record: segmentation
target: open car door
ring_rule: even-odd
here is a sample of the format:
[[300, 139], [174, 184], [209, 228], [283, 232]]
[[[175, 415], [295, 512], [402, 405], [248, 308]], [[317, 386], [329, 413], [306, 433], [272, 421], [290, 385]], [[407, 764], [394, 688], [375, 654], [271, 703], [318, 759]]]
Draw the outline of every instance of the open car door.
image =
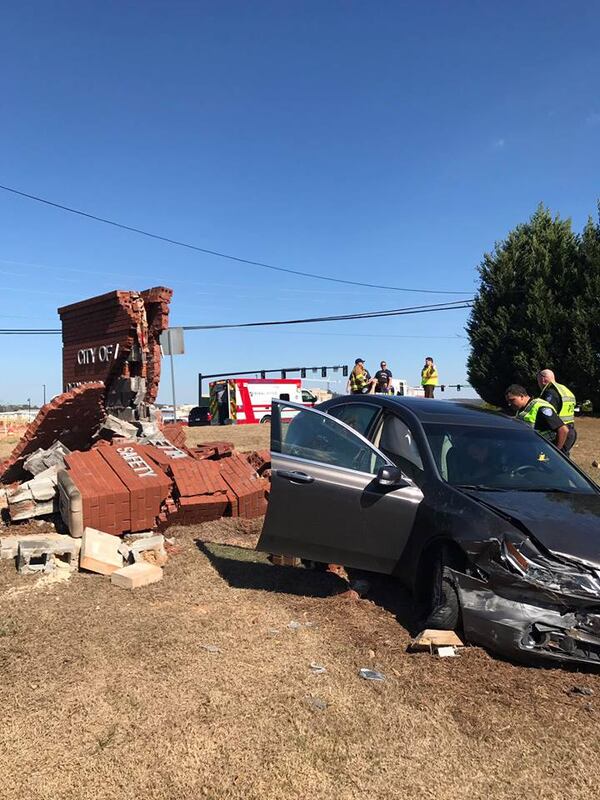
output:
[[[423, 498], [421, 490], [406, 477], [386, 486], [377, 476], [382, 467], [397, 469], [373, 444], [346, 424], [321, 411], [296, 404], [273, 400], [271, 440], [272, 481], [266, 520], [256, 549], [276, 554], [297, 556], [312, 560], [386, 573], [393, 572], [410, 534], [419, 505]], [[282, 413], [294, 410], [294, 418], [282, 424]]]

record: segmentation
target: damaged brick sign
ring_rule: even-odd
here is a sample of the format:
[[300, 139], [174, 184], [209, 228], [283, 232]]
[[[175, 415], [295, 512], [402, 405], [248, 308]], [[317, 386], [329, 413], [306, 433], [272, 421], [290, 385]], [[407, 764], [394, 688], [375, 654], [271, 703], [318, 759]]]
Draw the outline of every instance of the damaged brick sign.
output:
[[115, 291], [58, 309], [62, 324], [64, 393], [44, 405], [7, 461], [0, 465], [0, 482], [6, 485], [5, 504], [13, 522], [58, 512], [73, 538], [80, 538], [87, 529], [119, 537], [173, 524], [200, 524], [227, 515], [251, 518], [264, 514], [269, 483], [257, 473], [269, 459], [269, 453], [238, 454], [228, 442], [217, 442], [189, 449], [185, 443], [185, 429], [176, 425], [163, 425], [154, 405], [158, 393], [161, 364], [160, 334], [167, 326], [172, 290], [161, 286], [140, 292]]
[[105, 404], [109, 413], [131, 422], [151, 418], [151, 408], [157, 397], [160, 378], [161, 354], [159, 339], [161, 333], [168, 327], [169, 305], [173, 290], [163, 287], [156, 287], [140, 292], [116, 291], [60, 308], [58, 312], [62, 323], [63, 355], [63, 378], [64, 390], [92, 381], [102, 381], [105, 387]]

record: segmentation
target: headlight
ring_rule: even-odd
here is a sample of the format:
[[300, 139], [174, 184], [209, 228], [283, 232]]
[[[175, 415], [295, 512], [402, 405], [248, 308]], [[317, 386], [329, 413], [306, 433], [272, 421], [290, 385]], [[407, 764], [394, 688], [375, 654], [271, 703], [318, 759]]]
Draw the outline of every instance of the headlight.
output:
[[600, 581], [594, 573], [588, 572], [574, 564], [561, 563], [547, 558], [535, 548], [530, 541], [514, 543], [505, 538], [502, 547], [502, 555], [505, 562], [527, 580], [548, 590], [582, 597], [599, 599], [600, 595]]

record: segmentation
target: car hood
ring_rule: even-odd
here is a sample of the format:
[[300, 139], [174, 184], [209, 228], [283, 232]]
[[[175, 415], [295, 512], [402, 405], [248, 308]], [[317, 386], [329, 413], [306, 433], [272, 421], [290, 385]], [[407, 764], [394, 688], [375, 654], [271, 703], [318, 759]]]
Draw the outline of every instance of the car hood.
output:
[[525, 527], [545, 548], [554, 554], [574, 558], [600, 569], [600, 494], [525, 492], [514, 491], [502, 492], [468, 491], [469, 496], [474, 498]]

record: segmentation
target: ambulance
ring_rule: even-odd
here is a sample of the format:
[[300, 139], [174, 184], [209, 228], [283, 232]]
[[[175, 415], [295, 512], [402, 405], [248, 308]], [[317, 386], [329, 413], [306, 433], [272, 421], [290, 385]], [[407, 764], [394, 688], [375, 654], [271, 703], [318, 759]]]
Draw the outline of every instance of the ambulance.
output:
[[[209, 406], [212, 425], [267, 423], [271, 421], [271, 400], [276, 399], [301, 404], [311, 407], [317, 402], [317, 398], [308, 390], [302, 388], [301, 379], [267, 379], [225, 378], [209, 383]], [[282, 418], [289, 421], [297, 412], [292, 409], [284, 411]]]

